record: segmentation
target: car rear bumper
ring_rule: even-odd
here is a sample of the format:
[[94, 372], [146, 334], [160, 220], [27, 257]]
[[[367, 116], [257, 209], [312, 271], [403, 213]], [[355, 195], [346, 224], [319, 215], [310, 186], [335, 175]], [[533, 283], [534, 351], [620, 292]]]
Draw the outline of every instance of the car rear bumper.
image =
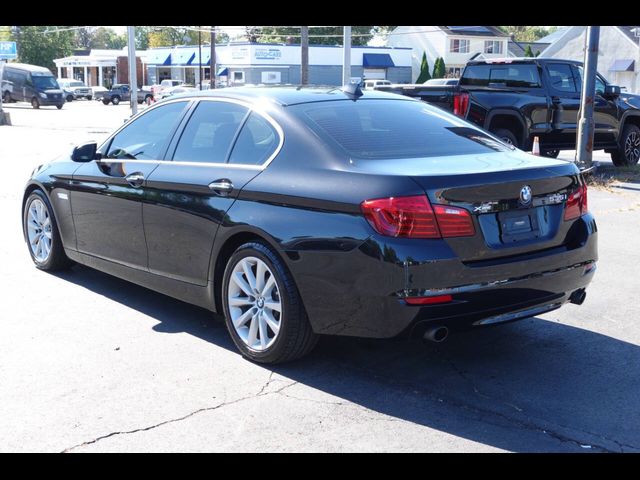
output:
[[[588, 285], [593, 277], [597, 258], [597, 229], [593, 217], [589, 214], [578, 220], [584, 233], [580, 243], [573, 248], [559, 247], [520, 256], [470, 264], [463, 264], [443, 240], [417, 240], [372, 236], [358, 248], [347, 252], [300, 252], [300, 260], [290, 264], [312, 325], [317, 333], [383, 338], [422, 333], [429, 325], [440, 324], [453, 328], [504, 322], [525, 318], [558, 308], [569, 301], [572, 294]], [[451, 294], [452, 302], [420, 306], [406, 304], [405, 297], [431, 297]]]

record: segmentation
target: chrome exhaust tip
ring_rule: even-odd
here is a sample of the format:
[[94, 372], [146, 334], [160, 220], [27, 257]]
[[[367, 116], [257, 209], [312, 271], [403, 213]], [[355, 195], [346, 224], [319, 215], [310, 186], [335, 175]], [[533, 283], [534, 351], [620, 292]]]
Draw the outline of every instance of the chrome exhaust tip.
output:
[[444, 326], [435, 326], [427, 329], [423, 337], [424, 340], [433, 342], [438, 343], [444, 342], [448, 337], [449, 333], [449, 329]]

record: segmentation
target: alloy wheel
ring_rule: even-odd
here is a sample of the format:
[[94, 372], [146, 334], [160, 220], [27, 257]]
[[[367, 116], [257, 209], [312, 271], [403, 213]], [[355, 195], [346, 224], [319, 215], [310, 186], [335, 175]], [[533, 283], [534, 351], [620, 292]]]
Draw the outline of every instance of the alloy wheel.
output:
[[636, 131], [632, 131], [625, 139], [625, 156], [629, 165], [636, 164], [640, 158], [640, 135]]
[[247, 347], [256, 351], [263, 351], [269, 348], [275, 341], [280, 330], [283, 311], [283, 306], [275, 276], [265, 262], [255, 257], [243, 257], [235, 266], [230, 276], [227, 292], [227, 297], [231, 322], [237, 334]]
[[52, 227], [51, 220], [48, 209], [42, 200], [38, 199], [34, 199], [29, 206], [27, 225], [27, 230], [30, 249], [36, 261], [40, 263], [46, 262], [50, 255], [52, 243]]

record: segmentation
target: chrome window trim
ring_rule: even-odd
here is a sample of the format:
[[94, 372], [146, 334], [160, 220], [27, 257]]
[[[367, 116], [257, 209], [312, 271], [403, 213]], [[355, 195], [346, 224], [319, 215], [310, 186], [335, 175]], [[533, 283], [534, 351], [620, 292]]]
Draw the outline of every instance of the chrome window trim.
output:
[[133, 117], [122, 126], [107, 139], [100, 147], [100, 149], [111, 142], [111, 140], [131, 122], [143, 116], [148, 112], [167, 104], [183, 101], [199, 103], [203, 101], [214, 102], [224, 102], [237, 104], [247, 108], [264, 118], [277, 132], [279, 139], [279, 143], [272, 153], [265, 162], [259, 165], [249, 164], [234, 164], [223, 162], [198, 162], [163, 160], [112, 159], [104, 158], [100, 159], [99, 162], [106, 163], [146, 163], [171, 164], [189, 166], [214, 166], [218, 167], [223, 166], [231, 168], [245, 169], [261, 171], [265, 170], [268, 166], [277, 156], [280, 152], [284, 144], [285, 135], [283, 130], [279, 124], [267, 113], [256, 104], [232, 98], [220, 97], [187, 97], [185, 98], [176, 98], [169, 101], [163, 102], [146, 109]]

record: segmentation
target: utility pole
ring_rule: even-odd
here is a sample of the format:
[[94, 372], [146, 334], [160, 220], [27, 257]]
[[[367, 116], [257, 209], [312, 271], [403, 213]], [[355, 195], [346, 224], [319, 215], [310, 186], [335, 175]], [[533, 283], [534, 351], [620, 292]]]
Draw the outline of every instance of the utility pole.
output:
[[210, 60], [210, 88], [215, 90], [216, 86], [215, 82], [216, 74], [216, 56], [215, 51], [216, 31], [216, 27], [212, 25], [211, 29]]
[[591, 167], [594, 135], [594, 120], [593, 116], [594, 110], [595, 88], [595, 81], [596, 79], [600, 26], [588, 26], [586, 32], [586, 42], [581, 94], [580, 113], [577, 136], [577, 142], [576, 161], [580, 166]]
[[308, 85], [309, 81], [309, 26], [301, 26], [301, 85]]
[[132, 116], [137, 114], [138, 103], [137, 72], [137, 68], [135, 48], [135, 26], [127, 26], [128, 36], [128, 58], [129, 76], [130, 94], [131, 92], [130, 103]]
[[199, 90], [202, 91], [202, 47], [201, 30], [202, 26], [198, 26], [198, 38], [199, 54], [198, 58], [199, 60]]
[[351, 80], [351, 26], [344, 26], [343, 41], [343, 85], [349, 84]]

